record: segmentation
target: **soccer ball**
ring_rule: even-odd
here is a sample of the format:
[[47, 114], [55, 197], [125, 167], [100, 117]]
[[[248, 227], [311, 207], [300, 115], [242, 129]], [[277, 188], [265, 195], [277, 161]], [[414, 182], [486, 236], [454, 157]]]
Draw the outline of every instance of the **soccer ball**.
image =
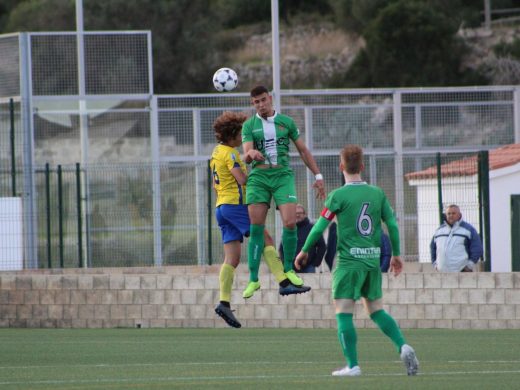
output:
[[214, 73], [213, 78], [213, 84], [217, 91], [222, 92], [227, 92], [231, 91], [237, 87], [238, 83], [238, 77], [236, 73], [233, 69], [223, 67], [219, 69]]

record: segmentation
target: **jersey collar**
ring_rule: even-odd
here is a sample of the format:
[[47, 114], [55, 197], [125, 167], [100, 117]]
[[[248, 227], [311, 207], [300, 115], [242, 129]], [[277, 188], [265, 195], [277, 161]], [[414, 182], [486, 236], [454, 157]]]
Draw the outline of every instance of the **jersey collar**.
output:
[[345, 184], [344, 186], [355, 185], [364, 185], [368, 183], [365, 181], [355, 181], [346, 183]]
[[274, 122], [274, 118], [276, 117], [277, 113], [276, 111], [275, 111], [273, 116], [267, 117], [267, 119], [265, 119], [262, 117], [257, 113], [256, 116], [260, 119], [264, 121], [271, 122], [275, 123]]

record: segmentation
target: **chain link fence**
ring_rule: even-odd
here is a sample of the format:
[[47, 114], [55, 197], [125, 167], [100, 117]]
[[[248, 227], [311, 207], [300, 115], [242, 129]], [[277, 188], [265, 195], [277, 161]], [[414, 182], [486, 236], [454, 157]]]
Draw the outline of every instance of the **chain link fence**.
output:
[[[147, 32], [89, 33], [83, 36], [84, 54], [78, 55], [78, 37], [75, 33], [23, 34], [0, 37], [0, 48], [7, 48], [7, 54], [0, 59], [6, 67], [0, 74], [0, 198], [18, 197], [23, 203], [23, 246], [19, 249], [23, 257], [22, 268], [73, 267], [97, 267], [219, 263], [223, 260], [220, 233], [214, 219], [214, 200], [208, 168], [208, 159], [215, 144], [212, 123], [225, 109], [253, 114], [247, 94], [154, 95], [152, 87], [150, 36]], [[503, 87], [414, 89], [282, 91], [281, 111], [295, 119], [325, 178], [328, 191], [342, 185], [338, 153], [346, 143], [355, 143], [365, 147], [366, 161], [365, 180], [384, 188], [397, 214], [401, 231], [403, 255], [406, 261], [429, 261], [426, 243], [439, 223], [439, 208], [442, 203], [458, 203], [471, 224], [479, 226], [479, 195], [472, 177], [461, 170], [459, 177], [460, 191], [445, 190], [443, 200], [424, 192], [413, 174], [437, 166], [437, 152], [442, 151], [442, 164], [464, 160], [482, 150], [489, 150], [520, 141], [519, 88]], [[299, 200], [307, 209], [311, 220], [318, 217], [323, 204], [316, 200], [312, 187], [313, 179], [293, 147], [292, 166], [295, 172]], [[266, 226], [279, 239], [279, 224], [271, 211]], [[9, 216], [2, 215], [2, 224], [9, 225]], [[15, 69], [23, 78], [11, 78]], [[17, 268], [7, 260], [4, 268]], [[448, 183], [452, 177], [441, 177], [441, 182]], [[436, 180], [429, 188], [435, 193]]]

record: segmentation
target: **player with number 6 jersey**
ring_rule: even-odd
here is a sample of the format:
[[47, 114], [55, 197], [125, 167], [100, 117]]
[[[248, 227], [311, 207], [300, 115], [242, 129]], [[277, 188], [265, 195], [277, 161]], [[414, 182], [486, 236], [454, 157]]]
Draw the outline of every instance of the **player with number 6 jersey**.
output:
[[365, 181], [355, 181], [347, 183], [342, 187], [331, 192], [328, 197], [321, 215], [330, 221], [336, 216], [338, 221], [338, 230], [341, 229], [342, 235], [338, 237], [338, 264], [353, 269], [374, 269], [380, 267], [381, 220], [385, 221], [390, 234], [394, 257], [399, 255], [399, 235], [398, 226], [392, 209], [385, 194], [381, 188], [367, 184]]
[[408, 375], [417, 375], [418, 363], [414, 350], [406, 342], [397, 323], [390, 314], [383, 309], [382, 276], [380, 266], [381, 221], [386, 223], [392, 244], [392, 255], [389, 271], [398, 276], [402, 270], [403, 264], [400, 258], [399, 235], [398, 226], [392, 209], [383, 190], [378, 187], [369, 185], [361, 179], [361, 173], [364, 169], [362, 148], [356, 145], [348, 145], [343, 148], [340, 158], [340, 168], [344, 176], [346, 185], [331, 192], [327, 198], [321, 216], [309, 234], [301, 251], [296, 258], [294, 264], [296, 269], [300, 269], [301, 265], [306, 263], [309, 249], [321, 235], [333, 218], [337, 218], [338, 253], [339, 261], [333, 274], [332, 289], [338, 327], [338, 336], [342, 350], [347, 362], [346, 366], [332, 372], [332, 376], [361, 376], [361, 370], [358, 364], [357, 351], [357, 335], [353, 320], [356, 301], [362, 298], [370, 317], [383, 332], [394, 344], [407, 370]]

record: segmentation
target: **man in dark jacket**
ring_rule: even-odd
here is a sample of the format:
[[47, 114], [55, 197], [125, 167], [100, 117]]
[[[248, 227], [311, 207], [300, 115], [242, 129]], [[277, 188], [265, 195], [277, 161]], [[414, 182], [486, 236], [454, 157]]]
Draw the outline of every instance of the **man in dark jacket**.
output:
[[[299, 253], [305, 242], [308, 235], [314, 224], [309, 221], [304, 208], [301, 204], [297, 204], [296, 209], [297, 235], [297, 242], [296, 253]], [[315, 272], [316, 268], [320, 266], [326, 251], [326, 244], [324, 238], [320, 237], [319, 239], [309, 252], [308, 262], [302, 270], [295, 272], [311, 273]], [[283, 245], [280, 245], [279, 250], [282, 261], [284, 254], [283, 249]]]

